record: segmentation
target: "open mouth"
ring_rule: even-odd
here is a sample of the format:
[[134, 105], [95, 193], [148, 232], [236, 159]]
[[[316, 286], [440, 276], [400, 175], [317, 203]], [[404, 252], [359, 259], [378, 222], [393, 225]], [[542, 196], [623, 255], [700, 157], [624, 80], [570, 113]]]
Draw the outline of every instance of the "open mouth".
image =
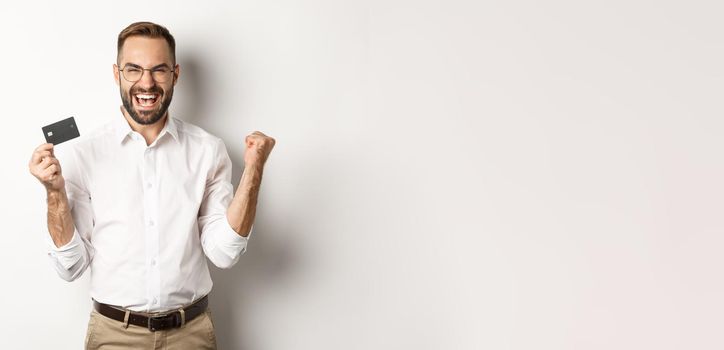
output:
[[140, 93], [134, 95], [134, 99], [137, 105], [143, 108], [143, 109], [155, 107], [160, 98], [160, 94], [150, 93]]

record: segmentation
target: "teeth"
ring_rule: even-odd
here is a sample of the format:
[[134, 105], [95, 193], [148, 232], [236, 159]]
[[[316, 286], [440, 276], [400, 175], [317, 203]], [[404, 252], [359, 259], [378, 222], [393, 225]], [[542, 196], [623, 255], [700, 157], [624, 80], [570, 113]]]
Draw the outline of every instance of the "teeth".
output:
[[135, 95], [136, 99], [141, 106], [150, 106], [154, 104], [159, 96], [160, 95], [154, 94], [137, 94]]

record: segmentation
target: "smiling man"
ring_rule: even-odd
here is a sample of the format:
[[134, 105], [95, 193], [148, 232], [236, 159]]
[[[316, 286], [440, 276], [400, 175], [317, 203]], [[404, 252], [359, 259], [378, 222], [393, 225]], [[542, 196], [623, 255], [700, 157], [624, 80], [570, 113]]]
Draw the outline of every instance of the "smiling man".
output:
[[233, 266], [245, 250], [253, 224], [264, 165], [275, 143], [274, 139], [256, 131], [245, 138], [244, 171], [235, 195], [231, 182], [231, 163], [223, 141], [198, 127], [170, 116], [168, 110], [180, 73], [175, 54], [175, 40], [166, 28], [150, 22], [139, 22], [130, 25], [119, 34], [117, 62], [113, 67], [115, 80], [120, 88], [122, 103], [120, 115], [88, 136], [56, 153], [52, 144], [42, 144], [34, 151], [29, 164], [30, 172], [46, 187], [48, 208], [49, 256], [58, 274], [65, 280], [74, 281], [90, 266], [93, 305], [86, 337], [86, 349], [216, 349], [216, 342], [207, 297], [212, 285], [206, 259], [223, 269]]

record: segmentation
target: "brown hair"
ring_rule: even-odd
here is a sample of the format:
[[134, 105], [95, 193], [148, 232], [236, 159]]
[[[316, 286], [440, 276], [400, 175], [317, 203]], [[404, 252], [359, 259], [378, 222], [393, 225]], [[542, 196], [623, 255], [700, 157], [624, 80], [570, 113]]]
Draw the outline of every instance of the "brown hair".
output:
[[161, 38], [165, 39], [169, 46], [172, 58], [175, 65], [175, 39], [170, 33], [168, 29], [160, 25], [150, 22], [136, 22], [131, 24], [120, 32], [118, 36], [117, 47], [117, 60], [120, 56], [121, 50], [126, 39], [132, 36], [139, 36], [151, 38]]

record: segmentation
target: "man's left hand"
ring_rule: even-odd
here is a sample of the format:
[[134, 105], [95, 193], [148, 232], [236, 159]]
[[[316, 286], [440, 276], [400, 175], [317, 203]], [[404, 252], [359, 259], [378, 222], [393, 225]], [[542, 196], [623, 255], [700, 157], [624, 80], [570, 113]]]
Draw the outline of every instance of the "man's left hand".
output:
[[264, 134], [258, 131], [255, 131], [245, 138], [246, 150], [244, 156], [245, 166], [251, 166], [249, 165], [263, 167], [275, 144], [275, 139]]

